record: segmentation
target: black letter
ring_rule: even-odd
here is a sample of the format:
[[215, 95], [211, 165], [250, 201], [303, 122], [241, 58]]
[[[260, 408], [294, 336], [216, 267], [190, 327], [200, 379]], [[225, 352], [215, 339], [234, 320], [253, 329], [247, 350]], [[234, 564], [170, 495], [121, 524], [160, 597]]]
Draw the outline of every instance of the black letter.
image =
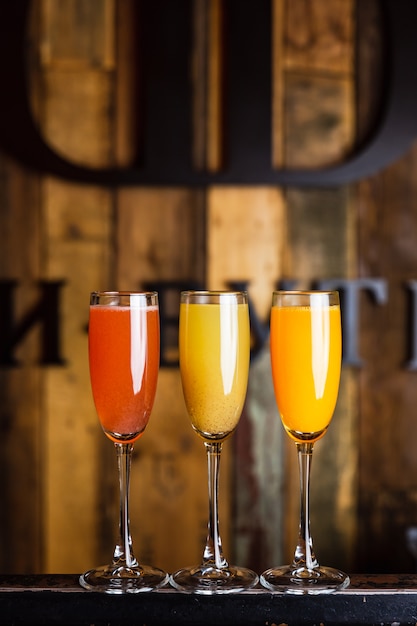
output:
[[407, 284], [411, 292], [410, 307], [410, 317], [409, 330], [411, 338], [410, 347], [410, 357], [406, 364], [407, 368], [411, 371], [417, 371], [417, 313], [416, 309], [417, 293], [417, 280], [409, 280]]
[[0, 300], [0, 366], [12, 367], [20, 364], [13, 355], [13, 350], [32, 327], [38, 323], [42, 324], [42, 338], [40, 360], [41, 365], [62, 365], [64, 362], [60, 355], [60, 332], [59, 297], [63, 281], [49, 282], [40, 280], [41, 295], [36, 305], [28, 311], [18, 324], [14, 324], [13, 316], [14, 304], [14, 291], [17, 286], [17, 281], [0, 281], [3, 296]]
[[369, 278], [355, 280], [335, 279], [324, 280], [319, 282], [319, 288], [324, 289], [336, 289], [340, 290], [342, 317], [343, 341], [343, 360], [345, 364], [358, 366], [362, 366], [362, 361], [359, 356], [357, 350], [359, 307], [359, 300], [358, 295], [361, 290], [366, 290], [374, 295], [377, 304], [384, 304], [387, 300], [387, 287], [385, 279]]

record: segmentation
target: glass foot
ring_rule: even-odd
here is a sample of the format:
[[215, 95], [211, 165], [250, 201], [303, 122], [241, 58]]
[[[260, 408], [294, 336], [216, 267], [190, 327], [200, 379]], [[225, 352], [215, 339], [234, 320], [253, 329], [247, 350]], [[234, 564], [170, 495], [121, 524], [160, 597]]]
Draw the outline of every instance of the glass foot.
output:
[[258, 575], [251, 570], [235, 566], [228, 566], [224, 568], [218, 568], [211, 566], [199, 566], [180, 569], [171, 575], [169, 581], [172, 586], [178, 590], [183, 592], [209, 595], [216, 594], [220, 594], [235, 593], [249, 589], [253, 587], [258, 583], [259, 579]]
[[111, 564], [111, 565], [104, 566], [89, 570], [80, 576], [79, 581], [81, 586], [88, 590], [114, 594], [149, 592], [161, 587], [167, 583], [169, 578], [167, 573], [157, 568], [151, 566], [141, 565], [130, 567]]
[[329, 567], [321, 566], [311, 569], [291, 565], [281, 567], [268, 569], [260, 575], [260, 583], [267, 589], [271, 591], [277, 591], [296, 595], [309, 594], [314, 595], [330, 593], [346, 588], [350, 583], [350, 579], [348, 575], [341, 571]]

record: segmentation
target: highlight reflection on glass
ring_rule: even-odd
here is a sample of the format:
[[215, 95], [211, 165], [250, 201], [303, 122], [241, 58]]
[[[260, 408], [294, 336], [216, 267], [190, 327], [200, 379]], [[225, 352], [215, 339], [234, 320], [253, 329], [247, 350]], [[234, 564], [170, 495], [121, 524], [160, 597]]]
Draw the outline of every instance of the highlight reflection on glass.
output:
[[223, 383], [223, 390], [225, 395], [231, 393], [236, 372], [236, 361], [238, 334], [238, 326], [237, 311], [234, 307], [226, 306], [220, 307], [220, 351], [221, 371]]
[[229, 565], [223, 554], [218, 521], [218, 486], [220, 455], [223, 441], [229, 437], [238, 424], [245, 400], [248, 378], [250, 354], [250, 333], [247, 294], [243, 292], [199, 292], [189, 291], [181, 293], [179, 333], [181, 378], [185, 402], [193, 428], [203, 440], [207, 452], [208, 468], [209, 509], [208, 532], [202, 563], [194, 567], [186, 567], [174, 573], [170, 578], [171, 584], [180, 591], [209, 594], [237, 592], [254, 586], [259, 578], [253, 571]]
[[131, 300], [131, 308], [130, 312], [131, 320], [131, 371], [133, 386], [133, 391], [135, 395], [141, 391], [145, 369], [146, 361], [146, 355], [148, 350], [147, 333], [147, 322], [146, 317], [143, 313], [143, 307], [140, 307], [140, 302], [138, 302], [136, 297]]
[[329, 368], [330, 340], [330, 319], [328, 314], [320, 306], [320, 300], [317, 296], [317, 294], [313, 294], [311, 301], [311, 327], [312, 349], [312, 360], [311, 358], [312, 371], [315, 393], [317, 399], [322, 399], [325, 392], [326, 382], [328, 379]]

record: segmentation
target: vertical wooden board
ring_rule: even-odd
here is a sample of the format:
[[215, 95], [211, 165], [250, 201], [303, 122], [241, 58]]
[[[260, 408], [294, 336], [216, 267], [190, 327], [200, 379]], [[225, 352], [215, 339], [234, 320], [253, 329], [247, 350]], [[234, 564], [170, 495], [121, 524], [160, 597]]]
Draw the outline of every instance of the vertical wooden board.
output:
[[286, 77], [284, 97], [285, 120], [284, 140], [285, 144], [284, 155], [286, 165], [295, 168], [314, 168], [335, 163], [343, 158], [352, 147], [353, 135], [353, 92], [351, 79], [316, 76], [300, 72]]
[[115, 53], [115, 11], [114, 0], [93, 0], [87, 3], [82, 0], [64, 0], [59, 4], [46, 0], [40, 0], [32, 6], [31, 18], [32, 37], [37, 44], [33, 46], [30, 79], [32, 109], [41, 129], [41, 133], [50, 146], [64, 157], [84, 165], [102, 167], [109, 165], [114, 156], [113, 139], [114, 121], [112, 112], [115, 98], [114, 87]]
[[[207, 530], [208, 509], [206, 460], [202, 442], [192, 430], [183, 399], [178, 367], [168, 368], [161, 367], [154, 409], [145, 435], [135, 446], [135, 459], [132, 467], [131, 516], [132, 532], [138, 558], [172, 571], [188, 564], [200, 563]], [[204, 285], [205, 217], [204, 196], [198, 191], [183, 189], [124, 189], [119, 192], [117, 200], [118, 248], [117, 289], [137, 289], [167, 281], [193, 281], [199, 281]], [[178, 315], [179, 291], [172, 314]], [[167, 332], [162, 322], [161, 333]]]
[[112, 69], [115, 65], [115, 40], [114, 31], [115, 9], [115, 0], [61, 0], [58, 4], [53, 0], [37, 0], [36, 5], [39, 16], [41, 39], [40, 57], [43, 66], [57, 66], [72, 67], [77, 66], [80, 70], [92, 65], [106, 69]]
[[[264, 345], [253, 361], [250, 372], [247, 400], [241, 421], [229, 445], [229, 453], [233, 452], [233, 468], [224, 487], [233, 495], [234, 503], [230, 503], [229, 511], [233, 550], [236, 560], [259, 571], [280, 561], [282, 554], [282, 502], [280, 498], [283, 480], [281, 451], [282, 443], [282, 429], [279, 422], [272, 387], [268, 345]], [[223, 289], [229, 286], [230, 281], [249, 281], [248, 291], [256, 314], [264, 325], [268, 325], [271, 295], [282, 270], [282, 256], [284, 248], [285, 230], [283, 196], [279, 190], [268, 188], [255, 189], [213, 188], [208, 193], [208, 286], [213, 289]]]
[[355, 255], [351, 247], [352, 241], [351, 232], [354, 227], [353, 212], [349, 212], [351, 199], [349, 187], [339, 187], [334, 189], [288, 190], [287, 195], [287, 218], [288, 248], [286, 252], [286, 261], [285, 270], [286, 276], [302, 280], [308, 285], [310, 281], [322, 278], [335, 278], [348, 275], [354, 263]]
[[229, 281], [247, 280], [250, 284], [249, 291], [260, 317], [264, 319], [268, 316], [271, 302], [271, 295], [281, 269], [281, 259], [285, 231], [283, 195], [279, 189], [271, 188], [211, 188], [208, 193], [208, 227], [207, 276], [208, 286], [212, 289], [224, 288]]
[[[358, 571], [415, 571], [416, 563], [406, 543], [406, 528], [417, 525], [416, 466], [414, 448], [416, 388], [415, 372], [407, 370], [406, 364], [412, 339], [410, 332], [411, 316], [410, 301], [406, 287], [407, 280], [416, 280], [416, 146], [393, 166], [358, 185], [358, 244], [359, 256], [358, 273], [360, 277], [377, 277], [387, 280], [388, 302], [379, 307], [369, 294], [362, 294], [360, 301], [360, 326], [359, 349], [364, 365], [358, 370], [359, 388], [359, 449], [360, 461], [358, 517], [359, 529], [356, 559]], [[367, 135], [379, 112], [380, 100], [385, 68], [382, 52], [384, 43], [379, 2], [368, 0], [357, 4], [359, 53], [358, 74], [359, 96], [358, 118], [359, 138]]]
[[196, 565], [200, 563], [207, 534], [208, 508], [207, 481], [207, 461], [202, 441], [192, 430], [183, 398], [179, 372], [178, 368], [161, 368], [153, 412], [145, 434], [135, 446], [135, 453], [132, 468], [131, 495], [131, 527], [137, 558], [143, 562], [159, 566], [170, 572], [187, 565]]
[[[283, 74], [283, 158], [285, 166], [315, 168], [334, 163], [343, 158], [354, 142], [354, 97], [355, 45], [354, 2], [347, 0], [308, 3], [298, 0], [285, 3], [283, 59], [279, 68]], [[350, 371], [343, 371], [338, 404], [332, 425], [323, 441], [317, 443], [313, 464], [313, 478], [311, 486], [311, 518], [317, 556], [321, 562], [350, 569], [356, 537], [356, 520], [355, 516], [357, 459], [355, 434], [357, 415], [353, 407], [356, 394], [355, 378]], [[352, 275], [356, 260], [352, 213], [349, 209], [353, 204], [346, 188], [331, 190], [289, 190], [286, 195], [288, 226], [288, 245], [285, 252], [284, 277], [297, 280], [299, 288], [311, 288], [317, 280], [328, 278], [345, 278]], [[287, 515], [285, 519], [286, 561], [291, 560], [297, 540], [299, 511], [299, 481], [294, 444], [287, 439], [286, 489], [285, 498]]]
[[[416, 372], [406, 369], [412, 340], [411, 331], [411, 296], [407, 292], [407, 280], [416, 280], [417, 213], [415, 175], [417, 164], [417, 151], [415, 145], [406, 156], [382, 173], [359, 185], [359, 216], [358, 231], [361, 263], [360, 275], [382, 277], [387, 282], [388, 298], [386, 304], [378, 306], [373, 299], [364, 295], [361, 300], [360, 347], [363, 364], [359, 372], [360, 388], [360, 525], [358, 552], [359, 569], [373, 571], [414, 571], [415, 563], [406, 543], [406, 529], [417, 524], [417, 467], [414, 448], [416, 390]], [[387, 536], [390, 540], [391, 551], [386, 550]]]
[[118, 209], [117, 218], [119, 253], [117, 271], [118, 288], [123, 289], [143, 288], [143, 284], [150, 281], [185, 280], [204, 280], [205, 224], [205, 211], [204, 194], [200, 191], [182, 188], [174, 189], [161, 189], [151, 188], [133, 189], [125, 188], [119, 190], [116, 201]]
[[[351, 373], [344, 369], [341, 384], [338, 402], [332, 423], [324, 438], [315, 445], [311, 490], [311, 510], [312, 530], [318, 558], [323, 563], [350, 569], [353, 547], [356, 537], [356, 485], [355, 481], [357, 464], [356, 414], [352, 400], [356, 396]], [[352, 227], [348, 187], [332, 190], [291, 190], [288, 194], [288, 254], [286, 271], [287, 275], [299, 281], [300, 288], [311, 288], [318, 279], [335, 278], [344, 278], [350, 274], [354, 256], [351, 249], [351, 239], [349, 235]], [[298, 471], [296, 467], [296, 452], [294, 444], [290, 442], [288, 452], [294, 460], [288, 459], [291, 468], [287, 494], [292, 527], [287, 530], [294, 550], [298, 528], [299, 501]]]
[[105, 439], [98, 422], [92, 399], [89, 377], [87, 339], [89, 296], [91, 291], [107, 287], [111, 271], [111, 236], [112, 202], [110, 192], [101, 189], [80, 187], [48, 179], [44, 183], [45, 276], [51, 280], [64, 280], [60, 316], [62, 349], [66, 365], [49, 369], [45, 374], [44, 427], [43, 439], [44, 457], [44, 536], [43, 540], [45, 553], [44, 571], [74, 572], [84, 570], [110, 558], [113, 546], [108, 546], [108, 554], [103, 554], [103, 519], [101, 494], [107, 480], [101, 471], [102, 455]]
[[[43, 416], [41, 390], [43, 372], [39, 364], [40, 354], [40, 329], [37, 325], [29, 330], [15, 347], [13, 355], [18, 361], [17, 367], [0, 367], [0, 394], [1, 400], [0, 419], [2, 435], [1, 446], [0, 496], [2, 504], [2, 513], [0, 517], [0, 567], [9, 573], [32, 573], [38, 571], [42, 564], [41, 517], [41, 480], [42, 449], [40, 438]], [[39, 295], [37, 282], [40, 277], [40, 236], [39, 185], [38, 179], [24, 171], [14, 163], [2, 156], [0, 160], [0, 231], [2, 235], [2, 244], [0, 248], [0, 280], [16, 281], [13, 305], [13, 329], [17, 328], [28, 313], [38, 303]]]
[[[283, 145], [274, 149], [282, 151], [285, 166], [315, 168], [341, 160], [351, 148], [353, 143], [355, 123], [354, 109], [355, 103], [354, 80], [355, 47], [354, 0], [334, 0], [330, 3], [325, 0], [285, 2], [285, 11], [281, 7], [281, 3], [277, 0], [277, 11], [284, 23], [284, 30], [277, 27], [276, 37], [282, 36], [281, 50], [282, 58], [277, 60], [273, 78], [281, 87], [282, 109], [282, 120], [276, 119], [276, 130], [282, 128]], [[279, 113], [280, 93], [274, 96], [275, 106]]]
[[349, 74], [352, 70], [354, 62], [354, 44], [355, 35], [354, 18], [355, 0], [315, 0], [311, 3], [307, 0], [285, 0], [285, 66], [288, 70], [306, 66], [313, 70], [323, 70], [327, 73], [332, 72], [339, 74]]
[[112, 79], [111, 75], [100, 71], [86, 70], [82, 72], [70, 70], [63, 71], [59, 69], [49, 70], [43, 76], [45, 91], [43, 105], [43, 132], [49, 144], [62, 156], [85, 166], [102, 167], [108, 166], [112, 162], [113, 156], [113, 121], [110, 114], [114, 96]]
[[[45, 416], [42, 437], [45, 461], [43, 467], [44, 571], [78, 571], [103, 561], [102, 546], [107, 532], [104, 494], [108, 489], [106, 464], [101, 453], [104, 442], [93, 407], [89, 383], [87, 353], [87, 333], [89, 291], [108, 286], [112, 272], [112, 192], [91, 187], [73, 185], [45, 178], [43, 182], [42, 208], [43, 228], [43, 276], [51, 280], [64, 280], [61, 315], [61, 337], [66, 362], [64, 367], [47, 369], [42, 392]], [[88, 166], [109, 166], [113, 161], [113, 119], [114, 85], [113, 76], [115, 63], [114, 0], [94, 0], [90, 3], [66, 0], [58, 4], [43, 0], [35, 6], [32, 25], [34, 40], [38, 48], [34, 49], [31, 86], [32, 98], [43, 138], [62, 156]]]
[[287, 479], [285, 473], [284, 434], [277, 410], [272, 382], [269, 346], [269, 341], [252, 361], [251, 365], [246, 402], [239, 425], [232, 439], [233, 469], [231, 480], [232, 514], [231, 525], [233, 554], [237, 562], [253, 569], [259, 573], [270, 567], [282, 564], [284, 557], [284, 520], [287, 514], [284, 498], [284, 485]]

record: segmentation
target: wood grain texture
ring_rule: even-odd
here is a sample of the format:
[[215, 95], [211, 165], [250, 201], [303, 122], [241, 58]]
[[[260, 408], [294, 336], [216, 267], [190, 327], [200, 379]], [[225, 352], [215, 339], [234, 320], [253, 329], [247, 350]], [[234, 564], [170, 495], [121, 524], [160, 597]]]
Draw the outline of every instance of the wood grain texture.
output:
[[[150, 422], [144, 437], [135, 446], [135, 454], [132, 469], [132, 490], [131, 511], [132, 531], [137, 547], [138, 558], [172, 571], [189, 564], [197, 564], [201, 560], [207, 529], [208, 510], [207, 479], [207, 465], [202, 442], [192, 430], [183, 398], [178, 367], [160, 369], [156, 399]], [[204, 282], [205, 258], [205, 205], [203, 192], [186, 189], [121, 189], [117, 196], [117, 270], [116, 283], [120, 289], [138, 289], [172, 281], [192, 284], [196, 281]], [[179, 287], [173, 295], [172, 315], [178, 315]], [[224, 490], [220, 506], [223, 513], [228, 501], [228, 491]], [[222, 478], [227, 479], [226, 467], [222, 468]], [[225, 535], [225, 548], [229, 544]]]
[[272, 160], [275, 167], [314, 168], [336, 163], [344, 158], [353, 147], [355, 139], [355, 3], [351, 0], [336, 0], [330, 4], [321, 0], [315, 2], [274, 0], [273, 5], [273, 95], [272, 109], [273, 115]]
[[89, 70], [93, 66], [104, 70], [115, 69], [115, 41], [114, 23], [116, 12], [116, 4], [114, 0], [91, 0], [87, 3], [82, 0], [63, 0], [58, 4], [52, 0], [36, 0], [33, 10], [37, 12], [41, 38], [40, 59], [43, 67], [55, 67], [60, 66], [63, 70], [76, 67], [80, 70]]
[[286, 77], [284, 102], [285, 116], [286, 121], [284, 134], [285, 150], [285, 161], [287, 166], [304, 168], [309, 169], [332, 164], [343, 159], [351, 148], [353, 140], [353, 90], [352, 79], [341, 77], [337, 78], [311, 74], [303, 74], [299, 71]]
[[[352, 400], [355, 396], [354, 374], [345, 368], [342, 378], [337, 407], [331, 426], [323, 439], [316, 444], [313, 463], [311, 489], [311, 509], [312, 531], [318, 557], [321, 562], [349, 569], [352, 565], [352, 552], [356, 537], [356, 479], [357, 466], [356, 413]], [[349, 277], [353, 260], [349, 232], [352, 228], [350, 215], [352, 210], [348, 190], [341, 188], [334, 190], [291, 190], [287, 195], [288, 211], [287, 215], [288, 225], [286, 276], [296, 279], [300, 288], [311, 288], [319, 278]], [[290, 556], [289, 552], [294, 548], [298, 529], [297, 519], [299, 508], [298, 469], [294, 444], [290, 440], [287, 444], [286, 487], [287, 514], [284, 522], [288, 539], [287, 560]]]
[[[106, 508], [109, 497], [109, 466], [104, 437], [99, 426], [92, 400], [88, 369], [87, 336], [89, 295], [92, 290], [107, 288], [114, 276], [112, 259], [113, 215], [112, 193], [105, 189], [81, 186], [42, 177], [39, 210], [42, 221], [42, 256], [41, 275], [45, 280], [64, 280], [60, 315], [61, 338], [65, 367], [48, 367], [42, 373], [41, 391], [43, 418], [40, 439], [43, 447], [42, 466], [42, 571], [86, 569], [97, 563], [109, 560], [113, 544], [104, 545], [110, 533], [108, 529], [113, 521]], [[41, 45], [35, 76], [38, 80], [32, 84], [32, 94], [43, 136], [65, 158], [91, 166], [110, 165], [113, 161], [113, 122], [110, 103], [115, 98], [111, 73], [114, 69], [113, 18], [114, 3], [109, 0], [99, 0], [89, 4], [66, 1], [59, 6], [47, 1], [36, 4], [33, 18]]]
[[[405, 283], [416, 276], [417, 209], [416, 200], [416, 183], [417, 154], [415, 146], [406, 155], [390, 167], [358, 185], [357, 192], [358, 230], [358, 275], [383, 278], [387, 281], [388, 299], [387, 304], [378, 306], [369, 294], [362, 293], [359, 344], [363, 366], [358, 373], [359, 385], [359, 411], [360, 419], [358, 427], [360, 461], [358, 514], [359, 528], [356, 561], [361, 571], [413, 571], [417, 565], [406, 539], [407, 528], [416, 526], [417, 512], [416, 470], [414, 448], [415, 431], [414, 410], [416, 399], [415, 372], [408, 370], [406, 364], [410, 351], [410, 302]], [[383, 49], [378, 6], [371, 2], [358, 3], [361, 64], [358, 79], [361, 86], [361, 103], [358, 122], [362, 137], [369, 130], [371, 118], [380, 98], [383, 68], [375, 57], [375, 50]]]
[[[86, 357], [86, 328], [89, 291], [99, 288], [129, 289], [175, 281], [184, 285], [198, 281], [212, 288], [224, 288], [230, 281], [247, 280], [254, 308], [261, 321], [267, 324], [271, 293], [279, 279], [295, 279], [305, 288], [322, 278], [385, 277], [389, 285], [389, 303], [379, 308], [366, 293], [361, 298], [359, 347], [365, 364], [360, 371], [344, 368], [337, 410], [330, 430], [316, 448], [312, 476], [312, 529], [318, 556], [321, 562], [350, 570], [410, 571], [416, 566], [404, 540], [406, 527], [417, 525], [414, 438], [415, 373], [407, 370], [409, 309], [405, 281], [416, 278], [416, 149], [385, 171], [353, 187], [332, 189], [220, 188], [121, 188], [113, 191], [37, 177], [0, 156], [0, 279], [17, 279], [16, 322], [38, 300], [37, 279], [63, 279], [62, 338], [66, 367], [42, 369], [38, 364], [40, 327], [33, 328], [15, 350], [23, 367], [0, 371], [2, 444], [0, 494], [3, 502], [1, 564], [20, 572], [81, 570], [108, 559], [114, 538], [117, 504], [116, 464], [112, 447], [102, 434], [92, 404]], [[274, 0], [274, 43], [273, 162], [278, 166], [315, 168], [338, 162], [369, 133], [378, 110], [383, 74], [380, 53], [383, 48], [378, 0]], [[135, 115], [141, 88], [134, 58], [137, 13], [135, 1], [97, 0], [35, 0], [29, 44], [32, 102], [45, 138], [68, 159], [91, 166], [128, 164], [137, 156], [133, 142], [141, 128]], [[259, 570], [292, 557], [298, 521], [298, 471], [293, 444], [283, 436], [271, 390], [268, 346], [252, 362], [247, 401], [239, 428], [224, 448], [221, 523], [226, 552], [243, 564]], [[170, 570], [200, 559], [207, 521], [206, 466], [204, 451], [188, 422], [177, 368], [161, 368], [155, 407], [148, 430], [136, 447], [132, 478], [132, 529], [138, 557]], [[195, 45], [190, 86], [194, 91], [194, 165], [216, 169], [221, 159], [224, 89], [221, 3], [200, 1], [195, 15]], [[175, 359], [174, 332], [170, 342]]]
[[[42, 566], [42, 458], [43, 454], [42, 437], [43, 420], [42, 375], [38, 365], [39, 353], [39, 325], [24, 336], [20, 345], [13, 353], [19, 365], [11, 368], [0, 367], [0, 398], [1, 448], [0, 497], [2, 502], [0, 555], [1, 568], [12, 573], [30, 573], [39, 570]], [[0, 280], [16, 281], [13, 300], [14, 329], [18, 326], [29, 310], [36, 305], [40, 294], [36, 283], [41, 274], [41, 218], [39, 208], [39, 180], [2, 155], [0, 159], [0, 184], [1, 192], [0, 213], [0, 230], [2, 238], [0, 249]]]
[[[355, 32], [353, 18], [355, 5], [351, 1], [310, 3], [298, 1], [285, 4], [285, 22], [283, 59], [280, 68], [284, 76], [282, 136], [283, 142], [282, 154], [285, 166], [313, 168], [340, 160], [354, 142], [354, 110], [353, 106], [354, 80]], [[315, 446], [311, 488], [311, 512], [312, 530], [317, 556], [320, 562], [349, 570], [353, 564], [353, 555], [356, 538], [356, 485], [357, 465], [356, 414], [352, 400], [357, 395], [354, 374], [345, 370], [342, 377], [338, 403], [333, 422], [325, 438]], [[287, 232], [283, 278], [295, 279], [299, 288], [313, 288], [318, 279], [352, 276], [356, 262], [353, 211], [353, 200], [347, 187], [334, 190], [288, 190], [285, 196]], [[292, 560], [298, 532], [299, 498], [298, 466], [293, 442], [285, 441], [285, 491], [286, 515], [283, 521], [285, 541], [285, 561]]]
[[[233, 450], [234, 481], [230, 486], [235, 503], [230, 520], [230, 530], [233, 534], [235, 557], [239, 563], [245, 563], [259, 571], [266, 568], [271, 557], [277, 563], [282, 557], [282, 513], [283, 503], [280, 498], [283, 482], [281, 453], [283, 435], [278, 418], [272, 388], [268, 347], [268, 342], [253, 360], [251, 365], [246, 406], [239, 425], [232, 439]], [[268, 327], [271, 297], [276, 281], [282, 270], [282, 258], [285, 245], [285, 212], [282, 191], [270, 188], [212, 188], [208, 195], [208, 237], [207, 266], [208, 286], [212, 289], [227, 289], [237, 281], [248, 281], [248, 291], [257, 317]]]
[[[359, 185], [359, 237], [361, 257], [360, 271], [362, 275], [384, 277], [387, 283], [389, 297], [385, 306], [377, 306], [369, 296], [363, 295], [360, 343], [364, 365], [360, 373], [360, 453], [361, 463], [360, 486], [360, 541], [362, 547], [359, 554], [360, 567], [373, 571], [385, 571], [389, 568], [408, 570], [413, 566], [412, 555], [407, 546], [406, 531], [409, 526], [415, 526], [417, 517], [416, 500], [415, 459], [413, 444], [415, 429], [413, 413], [416, 400], [415, 372], [407, 370], [406, 363], [409, 353], [410, 306], [406, 290], [406, 281], [416, 277], [417, 207], [415, 200], [414, 175], [417, 165], [417, 153], [414, 147], [406, 157], [374, 178]], [[395, 547], [395, 551], [387, 555], [383, 549], [387, 536]]]
[[[43, 135], [52, 148], [69, 160], [87, 166], [103, 167], [113, 164], [115, 156], [114, 135], [114, 116], [112, 112], [116, 102], [115, 81], [115, 0], [93, 0], [89, 4], [79, 0], [64, 0], [58, 5], [50, 0], [34, 3], [33, 19], [36, 23], [39, 40], [39, 48], [36, 55], [40, 66], [36, 69], [38, 81], [33, 87], [32, 99], [38, 102], [36, 111]], [[40, 89], [43, 94], [36, 97]], [[39, 106], [39, 96], [43, 102]]]
[[143, 288], [144, 282], [152, 280], [166, 281], [180, 279], [194, 281], [199, 280], [204, 281], [205, 263], [205, 200], [202, 191], [183, 188], [168, 189], [144, 188], [142, 189], [121, 189], [117, 195], [117, 226], [119, 254], [117, 264], [118, 285], [120, 289]]
[[249, 290], [259, 314], [263, 319], [268, 316], [271, 300], [271, 294], [280, 271], [285, 227], [283, 216], [284, 208], [282, 191], [272, 188], [211, 188], [208, 194], [208, 222], [207, 279], [208, 287], [212, 289], [225, 288], [230, 281], [249, 281]]
[[352, 46], [355, 35], [355, 3], [350, 0], [332, 0], [331, 4], [326, 0], [316, 0], [312, 3], [307, 0], [285, 0], [285, 67], [289, 70], [295, 70], [301, 66], [315, 72], [351, 76], [354, 60], [354, 50]]
[[[87, 189], [47, 179], [43, 185], [43, 205], [45, 213], [45, 277], [51, 280], [65, 277], [61, 310], [62, 348], [66, 362], [65, 367], [49, 368], [44, 375], [44, 436], [46, 445], [43, 464], [44, 496], [44, 530], [45, 571], [56, 571], [61, 567], [85, 569], [98, 559], [103, 559], [101, 536], [96, 530], [98, 525], [104, 525], [101, 513], [102, 494], [105, 490], [107, 470], [103, 472], [102, 461], [105, 439], [98, 422], [92, 399], [89, 377], [87, 335], [90, 291], [107, 287], [111, 273], [111, 250], [110, 239], [112, 216], [111, 194], [100, 189]], [[111, 543], [106, 558], [110, 558]]]

